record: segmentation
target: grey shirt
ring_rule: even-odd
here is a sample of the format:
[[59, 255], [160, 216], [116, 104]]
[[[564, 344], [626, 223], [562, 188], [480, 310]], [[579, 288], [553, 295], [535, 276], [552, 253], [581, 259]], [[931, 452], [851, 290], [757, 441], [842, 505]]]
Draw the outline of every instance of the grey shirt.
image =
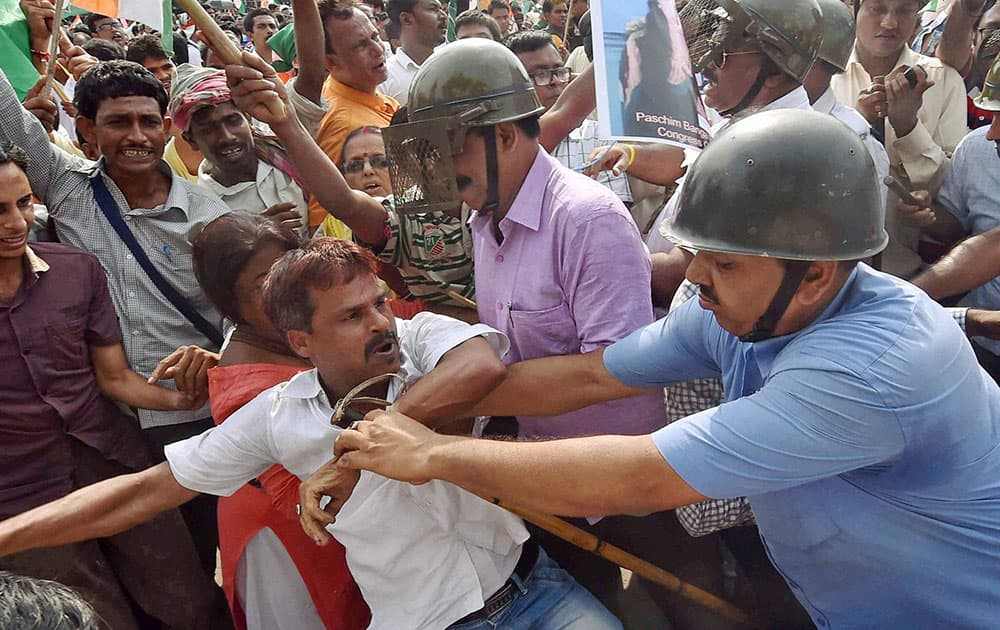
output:
[[[90, 178], [102, 177], [137, 240], [160, 273], [191, 302], [207, 321], [221, 324], [220, 317], [211, 306], [193, 275], [191, 241], [206, 224], [230, 210], [214, 193], [173, 175], [166, 163], [161, 161], [158, 168], [173, 179], [166, 204], [151, 209], [131, 208], [116, 184], [105, 172], [103, 159], [94, 162], [68, 154], [52, 144], [38, 120], [21, 106], [5, 75], [0, 69], [0, 141], [13, 143], [24, 149], [32, 159], [27, 172], [33, 192], [48, 208], [61, 241], [89, 251], [97, 257], [108, 278], [108, 284], [123, 334], [125, 351], [132, 368], [147, 377], [160, 360], [180, 346], [190, 344], [213, 349], [211, 344], [158, 290], [100, 211], [90, 185]], [[208, 405], [196, 411], [168, 412], [138, 410], [142, 428], [178, 424], [209, 417]]]

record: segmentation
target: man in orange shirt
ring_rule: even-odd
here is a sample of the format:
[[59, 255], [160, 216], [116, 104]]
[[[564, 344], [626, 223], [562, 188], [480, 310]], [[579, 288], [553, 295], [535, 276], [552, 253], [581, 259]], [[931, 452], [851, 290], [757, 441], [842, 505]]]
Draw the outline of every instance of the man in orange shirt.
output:
[[[323, 88], [323, 97], [329, 104], [329, 110], [322, 122], [317, 139], [319, 145], [335, 164], [340, 164], [343, 143], [347, 135], [356, 128], [367, 125], [387, 126], [400, 105], [393, 98], [377, 93], [376, 87], [387, 79], [384, 49], [381, 45], [378, 32], [367, 17], [348, 0], [321, 0], [319, 7], [324, 28], [326, 45], [326, 64], [330, 76]], [[309, 225], [314, 228], [327, 216], [326, 210], [313, 199], [309, 207]], [[349, 231], [344, 227], [345, 233], [335, 235], [349, 238]]]

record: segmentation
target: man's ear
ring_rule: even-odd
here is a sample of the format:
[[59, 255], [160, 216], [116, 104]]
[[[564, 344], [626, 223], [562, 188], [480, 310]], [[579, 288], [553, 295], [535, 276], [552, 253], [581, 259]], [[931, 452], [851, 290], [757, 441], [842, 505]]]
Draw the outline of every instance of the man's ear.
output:
[[310, 345], [311, 339], [311, 334], [305, 331], [299, 330], [290, 330], [286, 335], [289, 346], [296, 354], [303, 358], [310, 359], [311, 355]]
[[796, 294], [795, 298], [804, 305], [812, 305], [824, 299], [828, 289], [838, 281], [839, 261], [817, 261], [811, 263]]
[[96, 138], [95, 129], [95, 120], [79, 116], [78, 116], [75, 120], [76, 127], [78, 134], [82, 135], [85, 141], [92, 146], [99, 149]]
[[512, 122], [502, 123], [496, 125], [497, 144], [499, 152], [509, 152], [515, 148], [519, 139], [516, 123]]
[[163, 121], [164, 134], [169, 135], [171, 131], [173, 125], [172, 120], [169, 116], [164, 116]]

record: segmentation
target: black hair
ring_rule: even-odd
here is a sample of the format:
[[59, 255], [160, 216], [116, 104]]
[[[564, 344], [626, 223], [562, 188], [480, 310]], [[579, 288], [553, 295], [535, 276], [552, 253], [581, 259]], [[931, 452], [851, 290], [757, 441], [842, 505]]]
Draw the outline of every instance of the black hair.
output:
[[18, 167], [23, 171], [26, 171], [30, 163], [30, 157], [20, 146], [10, 143], [0, 144], [0, 166], [11, 163]]
[[91, 13], [83, 16], [83, 22], [87, 27], [89, 29], [90, 33], [96, 35], [97, 31], [96, 27], [96, 23], [101, 20], [109, 19], [113, 19], [108, 16], [96, 13]]
[[239, 311], [236, 289], [237, 279], [255, 253], [266, 244], [275, 243], [286, 251], [300, 248], [301, 239], [296, 232], [262, 215], [236, 211], [224, 215], [207, 224], [193, 240], [193, 270], [200, 286], [215, 308], [225, 317], [237, 323], [246, 322]]
[[516, 54], [528, 53], [537, 51], [549, 46], [554, 46], [551, 35], [547, 32], [539, 30], [526, 30], [513, 33], [503, 40], [503, 44], [509, 49]]
[[486, 13], [491, 14], [494, 9], [504, 9], [510, 11], [511, 7], [505, 0], [491, 0], [487, 8]]
[[142, 65], [146, 59], [163, 60], [168, 60], [171, 58], [164, 47], [159, 37], [151, 34], [145, 34], [135, 38], [130, 41], [126, 52], [125, 59]]
[[547, 14], [552, 12], [554, 8], [560, 4], [568, 4], [568, 0], [544, 0], [542, 4], [542, 13]]
[[491, 34], [494, 40], [498, 42], [501, 41], [502, 37], [499, 26], [495, 19], [477, 8], [465, 11], [458, 15], [455, 20], [455, 31], [457, 32], [460, 27], [468, 24], [484, 26]]
[[255, 18], [262, 16], [274, 17], [272, 13], [268, 9], [258, 8], [247, 13], [243, 20], [243, 27], [245, 32], [248, 36], [253, 32]]
[[343, 142], [339, 158], [338, 166], [343, 164], [346, 160], [346, 151], [347, 147], [352, 140], [362, 135], [369, 134], [381, 137], [381, 127], [374, 125], [366, 125], [354, 129], [346, 136]]
[[172, 37], [173, 43], [173, 61], [177, 64], [189, 63], [190, 59], [188, 46], [189, 44], [189, 40], [183, 32], [174, 32]]
[[94, 37], [83, 44], [83, 50], [101, 61], [125, 60], [125, 53], [123, 48], [115, 42]]
[[348, 20], [354, 15], [355, 7], [353, 0], [319, 0], [318, 5], [323, 26], [326, 51], [329, 54], [335, 53], [329, 32], [328, 23], [329, 19], [342, 20]]
[[401, 25], [400, 18], [401, 13], [412, 13], [418, 1], [419, 0], [388, 0], [386, 7], [386, 11], [388, 15], [390, 22], [397, 25]]
[[76, 86], [74, 100], [79, 116], [93, 120], [96, 116], [101, 102], [107, 99], [134, 96], [150, 97], [156, 100], [160, 107], [161, 115], [165, 115], [168, 101], [168, 97], [164, 88], [154, 75], [139, 64], [130, 61], [115, 60], [100, 63], [89, 70], [81, 77]]
[[57, 582], [19, 575], [5, 571], [0, 571], [0, 628], [31, 628], [39, 630], [99, 630], [103, 625], [100, 618], [89, 604], [76, 592]]

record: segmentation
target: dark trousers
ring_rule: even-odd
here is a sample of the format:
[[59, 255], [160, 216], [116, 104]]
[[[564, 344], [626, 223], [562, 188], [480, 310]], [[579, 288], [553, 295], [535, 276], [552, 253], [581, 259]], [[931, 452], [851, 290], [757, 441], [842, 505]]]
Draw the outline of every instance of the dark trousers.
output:
[[[93, 606], [111, 630], [142, 628], [212, 629], [233, 627], [224, 596], [212, 578], [205, 576], [184, 522], [177, 510], [170, 510], [145, 523], [110, 537], [51, 548], [30, 550], [0, 559], [0, 569], [34, 577], [54, 580], [71, 587]], [[103, 457], [98, 451], [74, 441], [74, 484], [80, 487], [133, 471]]]
[[[179, 508], [189, 531], [205, 573], [214, 580], [216, 564], [218, 541], [217, 497], [206, 495], [200, 495]], [[181, 424], [143, 429], [143, 435], [152, 453], [154, 459], [158, 464], [165, 461], [164, 446], [197, 435], [213, 427], [214, 423], [211, 418]]]
[[739, 590], [736, 603], [763, 623], [765, 627], [793, 630], [814, 628], [811, 618], [795, 597], [784, 579], [771, 562], [755, 525], [729, 528], [720, 532], [723, 541], [737, 562], [742, 586]]
[[[672, 510], [641, 517], [619, 516], [607, 517], [591, 527], [584, 519], [566, 519], [572, 524], [593, 534], [602, 540], [617, 546], [674, 574], [680, 579], [720, 596], [723, 591], [722, 563], [717, 535], [692, 538], [684, 531]], [[621, 589], [621, 574], [617, 565], [529, 524], [532, 536], [555, 560], [617, 616], [622, 617], [616, 596]], [[679, 595], [643, 579], [644, 587], [675, 629], [695, 629], [730, 628], [734, 625], [717, 614]]]

